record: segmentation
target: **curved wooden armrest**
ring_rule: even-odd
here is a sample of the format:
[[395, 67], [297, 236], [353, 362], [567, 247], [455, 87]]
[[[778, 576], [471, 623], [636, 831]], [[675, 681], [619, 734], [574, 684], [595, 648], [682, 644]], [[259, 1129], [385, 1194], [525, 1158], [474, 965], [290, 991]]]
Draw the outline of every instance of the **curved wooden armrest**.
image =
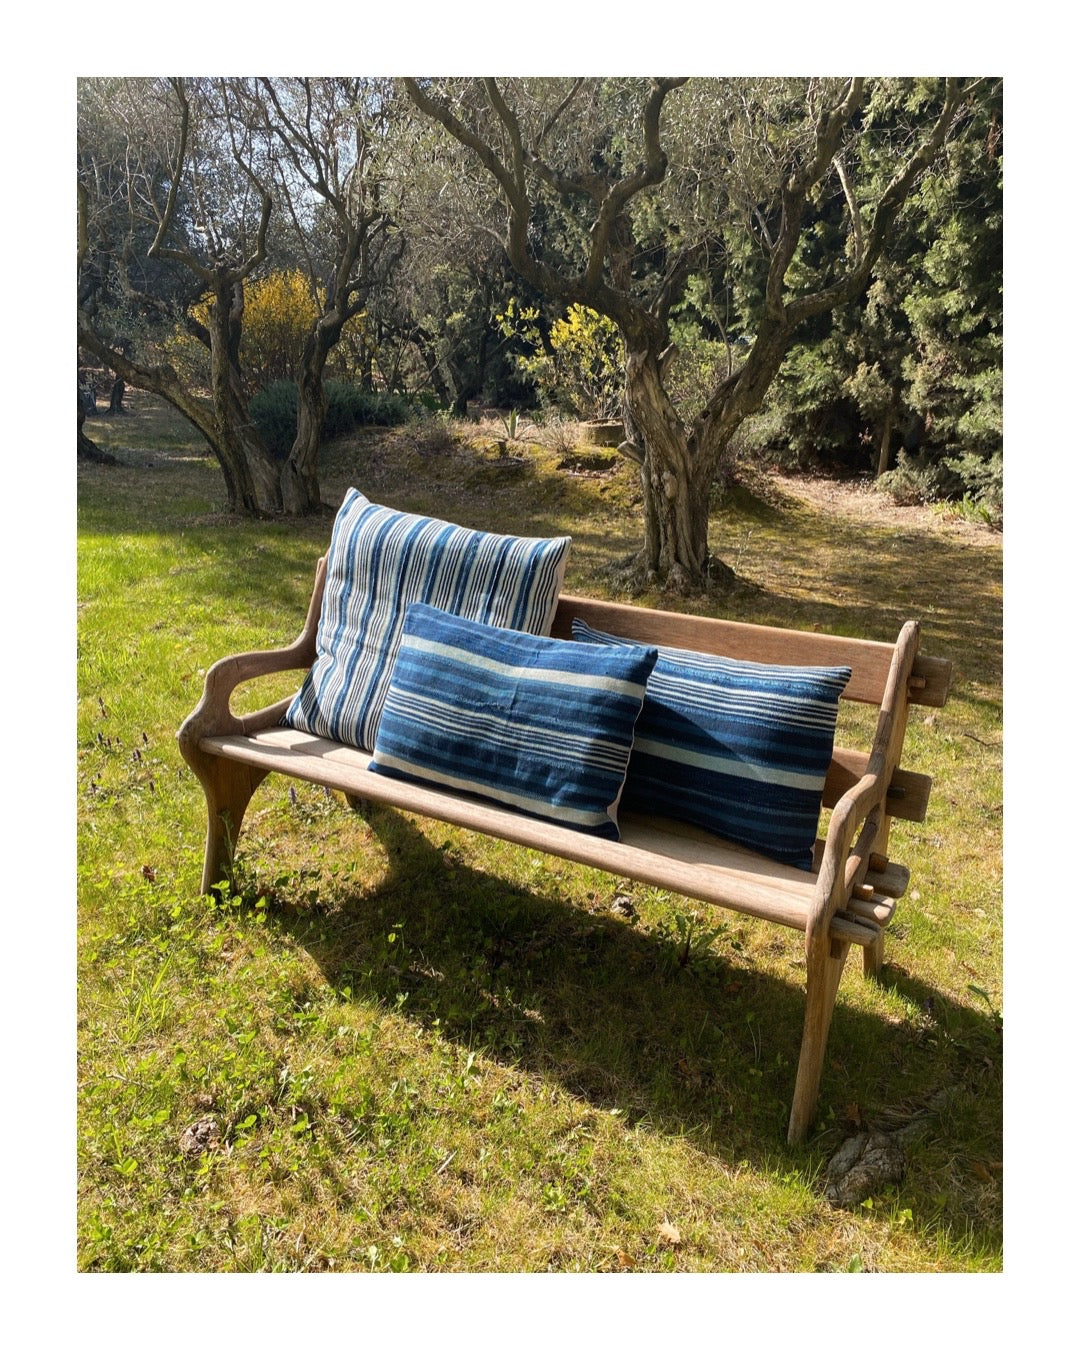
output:
[[292, 700], [287, 698], [250, 714], [238, 716], [232, 712], [230, 704], [232, 692], [241, 684], [253, 679], [286, 671], [309, 669], [315, 660], [317, 630], [325, 576], [325, 558], [320, 558], [317, 568], [315, 583], [303, 630], [293, 643], [284, 648], [247, 652], [221, 658], [210, 667], [206, 674], [202, 698], [176, 734], [182, 750], [194, 749], [202, 738], [213, 735], [246, 734], [277, 724]]
[[[808, 947], [826, 940], [833, 917], [845, 907], [854, 886], [865, 874], [878, 831], [886, 813], [886, 790], [899, 761], [907, 721], [908, 683], [918, 649], [919, 627], [913, 621], [903, 626], [896, 644], [869, 759], [863, 776], [836, 802], [829, 824], [815, 894], [806, 929]], [[856, 833], [863, 822], [867, 822], [856, 842]]]
[[[877, 832], [878, 813], [886, 796], [887, 781], [883, 772], [868, 770], [861, 779], [844, 794], [833, 810], [826, 836], [815, 893], [807, 923], [807, 936], [826, 933], [835, 914], [844, 909], [854, 884], [869, 867], [870, 849]], [[863, 839], [867, 832], [863, 830], [856, 845], [856, 837], [863, 823], [874, 819], [869, 839]], [[856, 871], [849, 867], [853, 845], [859, 855], [859, 866]]]

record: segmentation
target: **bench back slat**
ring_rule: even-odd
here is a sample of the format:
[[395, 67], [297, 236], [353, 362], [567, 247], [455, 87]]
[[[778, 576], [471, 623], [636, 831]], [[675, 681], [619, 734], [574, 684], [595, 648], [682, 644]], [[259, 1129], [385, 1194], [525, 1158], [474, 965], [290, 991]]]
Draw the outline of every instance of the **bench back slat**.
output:
[[[653, 645], [663, 645], [769, 664], [851, 666], [852, 676], [843, 696], [853, 701], [881, 705], [894, 649], [892, 643], [756, 625], [727, 620], [655, 610], [564, 594], [559, 601], [551, 636], [570, 638], [572, 618], [578, 617], [594, 628]], [[911, 702], [942, 707], [947, 696], [951, 662], [918, 656], [913, 673], [921, 685], [910, 690]]]
[[[886, 803], [888, 813], [895, 818], [912, 822], [925, 821], [933, 780], [927, 775], [897, 768], [891, 778]], [[856, 784], [865, 772], [869, 758], [867, 753], [838, 746], [834, 749], [824, 788], [822, 806], [832, 808], [848, 790]]]

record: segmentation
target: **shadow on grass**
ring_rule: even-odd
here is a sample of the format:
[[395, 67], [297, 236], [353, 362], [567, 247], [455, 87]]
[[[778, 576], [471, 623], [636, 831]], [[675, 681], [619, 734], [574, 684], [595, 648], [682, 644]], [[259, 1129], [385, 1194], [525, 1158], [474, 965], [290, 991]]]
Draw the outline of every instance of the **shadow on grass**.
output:
[[[496, 1061], [550, 1078], [599, 1110], [621, 1109], [629, 1123], [693, 1139], [696, 1147], [726, 1160], [801, 1170], [809, 1183], [848, 1129], [847, 1104], [859, 1101], [868, 1124], [903, 1121], [946, 1084], [978, 1096], [999, 1073], [1000, 1047], [994, 1017], [954, 1004], [908, 973], [886, 967], [885, 982], [912, 1006], [912, 1017], [888, 1020], [845, 1005], [842, 988], [830, 1035], [817, 1129], [805, 1147], [788, 1148], [786, 1131], [805, 1008], [801, 969], [793, 969], [790, 983], [760, 971], [738, 955], [745, 921], [722, 910], [710, 911], [709, 927], [725, 924], [716, 942], [681, 966], [682, 932], [642, 932], [610, 910], [616, 880], [599, 872], [591, 909], [559, 899], [560, 878], [538, 865], [535, 885], [516, 885], [463, 863], [433, 843], [403, 814], [372, 806], [363, 813], [390, 863], [387, 876], [373, 891], [347, 894], [331, 913], [282, 906], [271, 919], [312, 956], [330, 985], [373, 1001]], [[798, 967], [802, 936], [773, 929]], [[854, 951], [847, 981], [861, 977], [860, 953]]]

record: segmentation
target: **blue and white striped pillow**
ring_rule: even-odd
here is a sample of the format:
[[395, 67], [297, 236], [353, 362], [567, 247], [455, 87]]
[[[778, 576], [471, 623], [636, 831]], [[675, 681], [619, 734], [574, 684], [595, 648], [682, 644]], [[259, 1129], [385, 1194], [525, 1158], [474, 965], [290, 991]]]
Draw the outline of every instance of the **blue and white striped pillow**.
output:
[[[681, 819], [784, 862], [810, 871], [826, 773], [831, 761], [839, 698], [852, 673], [848, 667], [802, 667], [759, 664], [660, 646], [638, 725], [623, 798], [624, 808]], [[597, 631], [575, 618], [571, 627], [574, 640], [627, 648], [635, 643]]]
[[618, 840], [616, 816], [634, 733], [657, 650], [641, 646], [619, 650], [509, 632], [450, 615], [424, 604], [409, 607], [370, 767], [375, 773], [432, 783], [484, 797], [585, 832]]
[[326, 581], [317, 635], [315, 662], [283, 719], [288, 726], [369, 750], [373, 748], [407, 606], [419, 601], [497, 627], [547, 635], [553, 622], [571, 539], [522, 538], [472, 530], [440, 520], [397, 511], [372, 503], [355, 489], [350, 489], [336, 518], [327, 557]]

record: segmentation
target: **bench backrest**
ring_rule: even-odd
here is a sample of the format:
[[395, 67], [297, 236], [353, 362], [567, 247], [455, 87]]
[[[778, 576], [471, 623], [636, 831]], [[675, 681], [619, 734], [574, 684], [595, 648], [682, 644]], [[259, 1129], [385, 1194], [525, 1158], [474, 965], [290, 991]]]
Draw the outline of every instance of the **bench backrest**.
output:
[[[663, 611], [563, 594], [551, 629], [554, 637], [569, 639], [573, 618], [580, 618], [593, 628], [646, 643], [771, 664], [849, 666], [853, 673], [842, 697], [860, 703], [881, 707], [896, 646], [892, 643], [787, 629]], [[951, 671], [951, 662], [918, 654], [907, 686], [905, 704], [897, 712], [906, 718], [906, 703], [940, 707], [947, 700]], [[931, 782], [927, 776], [898, 769], [894, 772], [888, 802], [889, 814], [904, 820], [924, 820]], [[830, 808], [864, 772], [868, 751], [835, 747], [822, 804]]]

